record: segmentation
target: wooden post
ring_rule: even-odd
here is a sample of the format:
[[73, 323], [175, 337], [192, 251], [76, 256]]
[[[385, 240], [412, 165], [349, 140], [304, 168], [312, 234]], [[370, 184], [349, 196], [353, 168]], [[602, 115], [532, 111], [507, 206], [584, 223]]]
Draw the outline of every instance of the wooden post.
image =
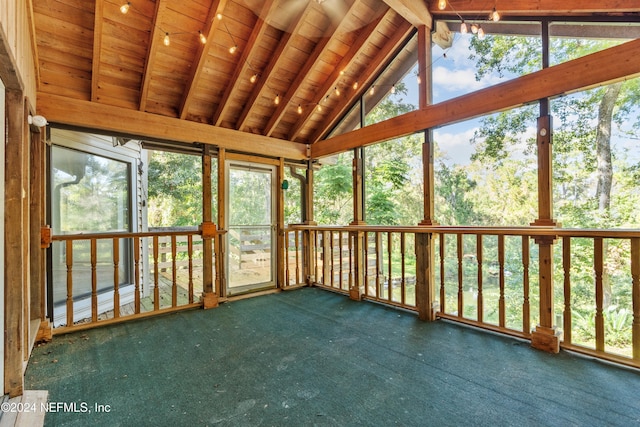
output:
[[[315, 231], [309, 230], [303, 231], [303, 270], [304, 280], [307, 285], [310, 285], [318, 279], [315, 276], [316, 264], [317, 261], [314, 255], [316, 252], [316, 242]], [[307, 161], [306, 175], [306, 182], [304, 187], [305, 207], [304, 219], [306, 225], [318, 225], [314, 220], [313, 199], [313, 184], [314, 180], [313, 169], [313, 164], [311, 160]]]
[[[353, 220], [350, 225], [366, 225], [365, 221], [364, 180], [364, 148], [356, 148], [354, 152], [352, 171], [353, 181]], [[364, 290], [364, 243], [364, 232], [351, 232], [350, 239], [353, 239], [354, 275], [349, 287], [349, 294], [351, 299], [356, 300], [361, 300]], [[339, 246], [342, 247], [342, 241]]]
[[634, 361], [640, 361], [640, 238], [631, 238], [631, 262], [632, 284], [632, 307], [633, 311], [632, 332], [632, 355]]
[[[228, 225], [227, 223], [225, 199], [226, 197], [226, 150], [223, 148], [219, 148], [218, 151], [217, 183], [218, 187], [217, 197], [218, 225], [218, 230], [226, 230]], [[216, 269], [215, 288], [216, 292], [219, 297], [225, 296], [226, 292], [226, 282], [225, 263], [228, 261], [225, 254], [226, 248], [226, 234], [218, 234], [216, 239], [215, 250]]]
[[5, 213], [4, 217], [5, 241], [4, 278], [5, 287], [4, 362], [4, 392], [11, 397], [22, 395], [24, 387], [23, 365], [25, 350], [24, 335], [24, 307], [25, 303], [24, 284], [25, 261], [24, 256], [23, 194], [25, 190], [25, 173], [23, 167], [26, 133], [26, 118], [24, 114], [24, 98], [21, 90], [6, 89], [5, 108], [7, 124], [5, 150]]
[[438, 310], [437, 303], [434, 304], [435, 299], [435, 291], [433, 277], [433, 262], [434, 258], [432, 253], [434, 246], [432, 240], [434, 235], [430, 233], [415, 233], [416, 269], [416, 304], [418, 311], [419, 319], [427, 321], [431, 321], [436, 320], [436, 313]]
[[284, 229], [285, 226], [284, 221], [284, 206], [285, 202], [284, 197], [284, 190], [282, 185], [285, 179], [285, 167], [284, 158], [280, 158], [279, 164], [277, 168], [277, 204], [276, 221], [277, 225], [276, 254], [272, 253], [271, 256], [276, 257], [277, 275], [277, 280], [276, 287], [282, 289], [289, 285], [285, 280], [285, 264], [288, 263], [288, 254], [285, 249], [285, 239], [289, 236], [285, 236]]
[[213, 273], [214, 261], [213, 240], [217, 240], [217, 232], [215, 223], [212, 222], [212, 194], [211, 163], [210, 146], [205, 144], [203, 148], [202, 161], [202, 175], [203, 191], [202, 195], [203, 205], [203, 222], [200, 226], [200, 231], [203, 241], [203, 295], [202, 293], [203, 308], [207, 309], [217, 307], [218, 305], [218, 296], [214, 291], [214, 284]]

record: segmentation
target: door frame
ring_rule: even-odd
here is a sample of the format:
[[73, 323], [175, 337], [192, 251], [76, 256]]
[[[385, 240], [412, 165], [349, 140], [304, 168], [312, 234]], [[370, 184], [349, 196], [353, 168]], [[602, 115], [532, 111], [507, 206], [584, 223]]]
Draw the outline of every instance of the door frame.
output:
[[[278, 232], [279, 216], [278, 211], [279, 189], [278, 185], [280, 172], [279, 167], [279, 162], [267, 161], [270, 159], [262, 159], [251, 156], [235, 155], [228, 153], [224, 160], [224, 189], [220, 189], [224, 195], [224, 203], [226, 238], [224, 243], [225, 253], [224, 260], [225, 282], [223, 291], [226, 296], [233, 296], [270, 289], [276, 289], [278, 285]], [[271, 211], [269, 228], [271, 233], [270, 270], [270, 281], [234, 287], [231, 287], [230, 265], [231, 261], [230, 240], [228, 232], [231, 226], [230, 187], [231, 183], [230, 176], [232, 168], [250, 171], [254, 170], [269, 173], [271, 177], [271, 196], [270, 205]]]

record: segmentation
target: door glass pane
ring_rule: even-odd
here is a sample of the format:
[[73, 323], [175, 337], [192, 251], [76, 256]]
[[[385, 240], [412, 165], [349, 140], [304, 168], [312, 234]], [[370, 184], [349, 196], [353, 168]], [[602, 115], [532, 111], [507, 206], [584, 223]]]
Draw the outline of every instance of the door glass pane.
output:
[[[127, 232], [131, 230], [130, 205], [130, 164], [75, 150], [56, 146], [52, 146], [52, 170], [51, 183], [52, 205], [52, 230], [54, 235], [109, 232]], [[86, 240], [74, 242], [72, 250], [73, 268], [73, 292], [74, 302], [91, 295], [91, 259], [90, 242]], [[113, 241], [109, 239], [98, 240], [96, 267], [98, 292], [112, 289], [114, 281]], [[63, 305], [67, 297], [66, 282], [66, 246], [64, 242], [56, 242], [53, 246], [53, 306]], [[120, 239], [119, 248], [119, 266], [118, 277], [121, 284], [130, 283], [130, 248], [125, 239]]]
[[232, 164], [229, 170], [229, 234], [228, 238], [229, 246], [229, 292], [234, 293], [273, 285], [272, 251], [273, 247], [273, 201], [272, 196], [273, 172], [269, 169], [241, 168]]

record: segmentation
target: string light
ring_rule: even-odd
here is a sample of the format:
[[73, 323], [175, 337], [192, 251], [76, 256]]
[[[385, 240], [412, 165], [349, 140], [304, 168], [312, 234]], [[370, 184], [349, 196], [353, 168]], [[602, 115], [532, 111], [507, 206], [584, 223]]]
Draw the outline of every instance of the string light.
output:
[[274, 104], [276, 105], [279, 105], [280, 101], [280, 99], [279, 94], [277, 95], [276, 96], [274, 100]]
[[483, 40], [485, 37], [485, 33], [481, 26], [478, 28], [477, 35], [479, 40]]
[[489, 17], [492, 21], [497, 22], [499, 21], [501, 17], [499, 13], [497, 11], [495, 7], [494, 6], [492, 13], [491, 11], [490, 17]]
[[202, 32], [203, 31], [199, 31], [199, 38], [202, 44], [206, 44], [207, 40], [205, 36]]
[[340, 96], [340, 91], [338, 87], [336, 86], [334, 89], [334, 91], [336, 95], [336, 96]]
[[471, 24], [471, 31], [473, 34], [477, 34], [479, 29], [478, 25], [474, 23], [475, 24]]
[[218, 20], [222, 20], [223, 16], [221, 13], [218, 13], [216, 16]]
[[421, 78], [419, 74], [416, 75], [417, 84], [420, 85], [422, 84], [422, 82]]
[[369, 91], [369, 93], [372, 97], [375, 93], [375, 87], [376, 86], [372, 85]]
[[462, 34], [466, 34], [468, 33], [468, 29], [467, 25], [463, 19], [460, 26], [460, 33]]
[[237, 50], [237, 45], [235, 45], [229, 48], [229, 52], [230, 54], [234, 54]]
[[163, 42], [165, 46], [169, 46], [170, 44], [170, 39], [169, 34], [170, 33], [166, 32], [164, 37]]
[[438, 3], [438, 9], [440, 10], [444, 10], [446, 8], [447, 4], [446, 0], [439, 0]]
[[257, 74], [253, 74], [250, 78], [251, 79], [249, 79], [251, 83], [255, 83], [257, 80], [258, 75]]
[[127, 14], [128, 10], [129, 11], [131, 4], [132, 3], [128, 2], [127, 3], [120, 6], [120, 12], [123, 14]]
[[322, 106], [319, 104], [317, 104], [317, 111], [320, 112], [322, 111]]
[[391, 92], [390, 90], [391, 94], [395, 94], [396, 93], [396, 89], [395, 85], [392, 85]]
[[354, 85], [352, 86], [354, 90], [358, 90], [357, 89], [359, 85], [358, 81], [356, 81], [352, 84]]
[[301, 105], [299, 104], [297, 109], [297, 113], [300, 115], [302, 114], [303, 110]]

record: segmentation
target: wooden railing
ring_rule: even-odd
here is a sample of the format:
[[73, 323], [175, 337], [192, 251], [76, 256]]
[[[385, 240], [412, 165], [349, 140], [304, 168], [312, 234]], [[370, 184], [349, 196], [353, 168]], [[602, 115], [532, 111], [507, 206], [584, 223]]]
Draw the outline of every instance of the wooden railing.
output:
[[[200, 296], [204, 290], [204, 265], [212, 265], [212, 275], [216, 274], [215, 250], [214, 259], [207, 264], [203, 257], [203, 240], [199, 230], [190, 230], [124, 233], [82, 234], [52, 236], [53, 251], [58, 257], [58, 263], [54, 262], [54, 273], [50, 284], [53, 295], [53, 305], [54, 333], [62, 333], [94, 326], [101, 323], [111, 323], [201, 306]], [[55, 272], [56, 264], [62, 267]], [[213, 248], [217, 246], [213, 240]]]
[[[368, 299], [419, 312], [433, 311], [434, 316], [529, 340], [540, 319], [539, 240], [553, 241], [554, 304], [543, 309], [552, 310], [555, 327], [563, 333], [561, 347], [640, 368], [640, 230], [584, 230], [538, 227], [492, 228], [470, 227], [338, 227], [292, 226], [285, 231], [286, 241], [307, 242], [287, 247], [286, 277], [291, 277], [359, 299]], [[432, 243], [426, 252], [419, 248], [419, 236], [430, 236]], [[416, 296], [420, 292], [431, 297], [426, 301]]]

